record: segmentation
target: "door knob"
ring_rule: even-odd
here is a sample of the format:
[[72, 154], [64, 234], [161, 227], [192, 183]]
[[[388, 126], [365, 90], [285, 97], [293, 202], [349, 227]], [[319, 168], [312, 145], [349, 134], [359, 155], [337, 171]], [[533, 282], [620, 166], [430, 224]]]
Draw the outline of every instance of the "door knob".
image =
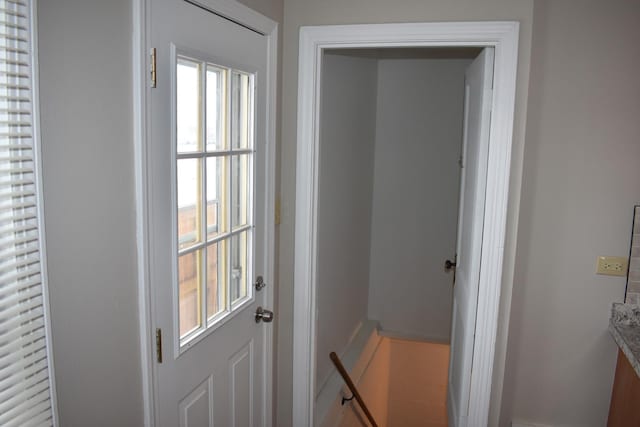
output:
[[255, 316], [255, 322], [258, 323], [261, 321], [268, 323], [272, 322], [274, 318], [274, 314], [272, 311], [264, 309], [260, 306], [256, 309]]
[[450, 271], [456, 267], [456, 262], [452, 262], [451, 260], [446, 260], [444, 265], [445, 271], [449, 272]]

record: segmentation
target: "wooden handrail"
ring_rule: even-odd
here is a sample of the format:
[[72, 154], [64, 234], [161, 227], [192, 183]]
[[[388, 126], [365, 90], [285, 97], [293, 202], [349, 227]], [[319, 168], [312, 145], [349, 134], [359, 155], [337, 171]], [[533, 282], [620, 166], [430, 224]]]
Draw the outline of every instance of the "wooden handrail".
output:
[[339, 358], [335, 352], [331, 352], [329, 356], [338, 371], [344, 380], [346, 384], [357, 401], [362, 409], [367, 418], [373, 427], [377, 427], [377, 424], [374, 419], [371, 413], [364, 402], [361, 396]]

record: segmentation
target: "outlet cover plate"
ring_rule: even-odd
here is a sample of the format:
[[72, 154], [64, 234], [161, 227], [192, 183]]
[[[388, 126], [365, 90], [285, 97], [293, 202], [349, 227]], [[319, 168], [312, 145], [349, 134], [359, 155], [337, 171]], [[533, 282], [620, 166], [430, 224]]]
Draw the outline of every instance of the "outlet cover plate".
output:
[[598, 256], [597, 261], [597, 267], [596, 272], [597, 274], [615, 276], [627, 276], [628, 259], [624, 257], [604, 256]]

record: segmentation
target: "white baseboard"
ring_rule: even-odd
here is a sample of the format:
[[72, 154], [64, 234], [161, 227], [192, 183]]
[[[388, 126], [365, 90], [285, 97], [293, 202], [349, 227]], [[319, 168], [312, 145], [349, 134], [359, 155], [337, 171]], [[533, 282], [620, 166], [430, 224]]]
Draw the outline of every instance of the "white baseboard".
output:
[[552, 426], [535, 423], [520, 421], [512, 421], [511, 426], [512, 427], [550, 427]]

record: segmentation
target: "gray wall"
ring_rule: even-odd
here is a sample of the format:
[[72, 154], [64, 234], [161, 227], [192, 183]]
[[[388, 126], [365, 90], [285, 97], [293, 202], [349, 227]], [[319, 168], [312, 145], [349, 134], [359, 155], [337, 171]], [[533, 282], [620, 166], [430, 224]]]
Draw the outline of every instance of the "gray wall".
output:
[[379, 61], [374, 181], [371, 238], [369, 318], [378, 320], [385, 331], [440, 342], [448, 342], [450, 335], [453, 275], [443, 270], [444, 259], [452, 259], [455, 253], [460, 171], [458, 160], [461, 151], [465, 69], [471, 60], [459, 59], [385, 59]]
[[[308, 25], [362, 23], [491, 20], [517, 20], [521, 23], [517, 85], [517, 91], [511, 187], [509, 198], [510, 211], [508, 221], [504, 274], [507, 284], [511, 283], [515, 251], [515, 241], [520, 192], [520, 183], [528, 80], [533, 2], [529, 0], [485, 0], [481, 2], [470, 0], [457, 0], [421, 2], [402, 0], [391, 2], [384, 0], [285, 0], [283, 52], [282, 120], [281, 163], [281, 192], [282, 222], [279, 229], [279, 274], [278, 370], [278, 391], [277, 426], [284, 427], [291, 426], [292, 377], [293, 283], [295, 200], [295, 183], [298, 39], [300, 26]], [[496, 359], [495, 402], [501, 397], [502, 369], [506, 347], [507, 318], [511, 299], [511, 290], [509, 286], [502, 293], [504, 299], [500, 315], [502, 323], [498, 338]], [[497, 419], [497, 408], [492, 408], [492, 416]]]
[[595, 275], [596, 255], [628, 255], [633, 204], [640, 202], [640, 88], [637, 75], [640, 68], [640, 28], [637, 24], [640, 13], [640, 3], [620, 0], [606, 2], [574, 0], [569, 1], [537, 0], [535, 6], [530, 95], [529, 99], [521, 211], [509, 339], [507, 371], [501, 425], [506, 427], [512, 418], [563, 426], [605, 426], [615, 366], [616, 347], [607, 330], [611, 302], [623, 302], [625, 278]]
[[316, 376], [318, 390], [331, 372], [330, 351], [342, 354], [356, 329], [367, 316], [367, 307], [369, 279], [369, 258], [376, 110], [377, 60], [328, 54], [323, 57], [323, 85], [320, 136], [317, 289], [317, 361]]
[[131, 79], [131, 3], [126, 0], [100, 2], [60, 1], [38, 1], [39, 26], [41, 118], [44, 201], [53, 345], [60, 426], [140, 426], [143, 422], [137, 309]]

